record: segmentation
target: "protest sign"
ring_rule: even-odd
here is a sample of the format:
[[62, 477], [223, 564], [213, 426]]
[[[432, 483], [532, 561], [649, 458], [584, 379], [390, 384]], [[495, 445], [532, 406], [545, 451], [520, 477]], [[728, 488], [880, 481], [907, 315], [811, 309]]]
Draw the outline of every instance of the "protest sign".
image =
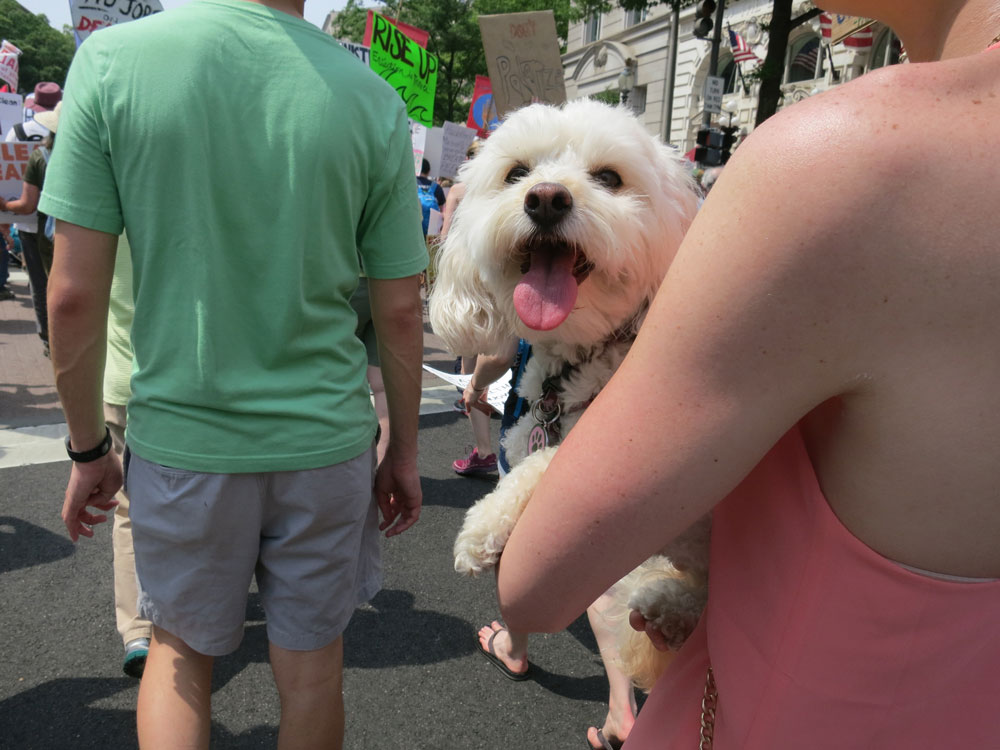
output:
[[[6, 201], [16, 200], [21, 197], [23, 180], [27, 167], [28, 159], [33, 151], [42, 145], [41, 141], [31, 142], [15, 142], [0, 142], [0, 196]], [[9, 212], [0, 211], [0, 224], [6, 224], [25, 221], [36, 215], [15, 215]]]
[[406, 104], [408, 117], [428, 127], [433, 124], [434, 97], [437, 79], [438, 59], [406, 36], [381, 15], [373, 12], [370, 67], [394, 88]]
[[829, 43], [831, 45], [839, 43], [857, 32], [864, 30], [873, 25], [875, 21], [867, 18], [834, 14], [827, 14], [830, 18], [830, 33], [827, 35], [825, 28], [823, 36], [829, 36]]
[[[487, 403], [499, 414], [503, 414], [505, 403], [510, 392], [510, 382], [514, 372], [512, 370], [489, 386], [486, 398]], [[464, 390], [472, 378], [472, 374], [455, 374], [441, 371], [424, 364], [423, 369], [444, 381]]]
[[[388, 16], [382, 16], [384, 20], [396, 27], [421, 47], [426, 49], [429, 38], [429, 32], [397, 20]], [[374, 21], [374, 11], [368, 9], [366, 20], [366, 26], [363, 38], [363, 45], [370, 47]]]
[[347, 40], [339, 40], [339, 43], [367, 66], [369, 65], [370, 53], [369, 47], [353, 43]]
[[430, 165], [430, 177], [438, 178], [442, 152], [443, 138], [443, 128], [439, 127], [435, 127], [428, 130], [425, 141], [424, 152], [424, 158], [427, 159]]
[[454, 177], [457, 173], [459, 166], [466, 160], [466, 153], [476, 137], [476, 130], [451, 122], [445, 121], [443, 128], [442, 152], [437, 175], [444, 177]]
[[425, 146], [428, 129], [427, 127], [415, 121], [409, 120], [409, 126], [415, 169], [415, 174], [419, 174], [421, 170], [422, 161], [424, 157]]
[[521, 13], [479, 16], [479, 22], [497, 114], [502, 117], [509, 112], [533, 102], [560, 104], [566, 101], [563, 71], [553, 12], [549, 10]]
[[486, 76], [476, 75], [473, 96], [466, 124], [467, 127], [476, 129], [480, 138], [487, 138], [491, 132], [499, 126], [499, 122], [493, 97], [490, 79]]
[[23, 99], [19, 94], [0, 93], [0, 140], [4, 137], [16, 123], [21, 123], [23, 120]]
[[162, 11], [162, 5], [159, 0], [69, 0], [75, 40], [78, 47], [92, 32], [120, 23], [135, 20]]
[[19, 57], [23, 52], [5, 38], [0, 45], [0, 80], [9, 85], [11, 92], [16, 92], [18, 87], [19, 65]]

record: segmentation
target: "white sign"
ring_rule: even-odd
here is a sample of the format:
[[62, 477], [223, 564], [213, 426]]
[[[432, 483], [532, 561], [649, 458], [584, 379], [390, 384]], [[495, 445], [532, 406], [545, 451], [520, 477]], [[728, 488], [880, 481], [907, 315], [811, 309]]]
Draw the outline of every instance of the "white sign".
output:
[[[13, 142], [0, 142], [0, 195], [5, 201], [18, 200], [22, 193], [22, 185], [29, 157], [34, 150], [42, 145], [41, 141], [29, 142]], [[7, 212], [0, 212], [0, 224], [6, 224], [18, 222], [33, 221], [36, 214], [26, 215], [17, 215]]]
[[435, 179], [438, 177], [441, 160], [443, 139], [443, 129], [440, 127], [433, 127], [427, 131], [425, 142], [424, 157], [430, 163], [430, 176]]
[[367, 66], [369, 65], [370, 53], [370, 47], [365, 46], [346, 40], [338, 40], [342, 46], [350, 52]]
[[456, 175], [459, 167], [466, 159], [466, 153], [476, 137], [477, 131], [462, 125], [446, 121], [443, 127], [442, 152], [438, 172], [439, 176], [452, 178]]
[[710, 113], [720, 114], [722, 110], [722, 103], [724, 87], [724, 78], [715, 76], [708, 76], [706, 80], [704, 94], [704, 111]]
[[14, 125], [23, 121], [23, 101], [21, 96], [17, 94], [4, 93], [0, 93], [0, 140], [4, 137]]
[[420, 174], [422, 162], [423, 161], [428, 128], [425, 126], [411, 119], [409, 125], [415, 168], [415, 174]]
[[116, 24], [139, 19], [164, 10], [159, 0], [69, 0], [75, 40], [78, 46], [93, 32]]
[[[510, 384], [513, 371], [511, 370], [499, 379], [489, 385], [485, 401], [499, 414], [503, 414], [504, 406], [510, 391]], [[441, 371], [424, 364], [423, 369], [451, 384], [464, 390], [472, 379], [472, 374], [454, 374]]]
[[0, 81], [6, 82], [12, 91], [16, 91], [18, 87], [19, 63], [19, 56], [23, 53], [20, 49], [5, 39], [0, 44]]

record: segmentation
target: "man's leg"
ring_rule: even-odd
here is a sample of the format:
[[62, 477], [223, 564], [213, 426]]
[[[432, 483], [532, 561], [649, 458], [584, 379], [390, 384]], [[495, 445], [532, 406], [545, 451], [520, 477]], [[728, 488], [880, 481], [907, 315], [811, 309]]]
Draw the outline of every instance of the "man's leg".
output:
[[289, 750], [303, 748], [318, 748], [338, 750], [343, 746], [344, 727], [343, 680], [343, 638], [339, 637], [328, 646], [312, 651], [292, 651], [270, 644], [270, 662], [280, 697], [281, 713], [278, 742], [278, 750]]
[[196, 652], [181, 640], [167, 631], [155, 626], [138, 698], [137, 719], [139, 745], [142, 750], [158, 749], [185, 750], [209, 747], [211, 699], [211, 684], [213, 657]]

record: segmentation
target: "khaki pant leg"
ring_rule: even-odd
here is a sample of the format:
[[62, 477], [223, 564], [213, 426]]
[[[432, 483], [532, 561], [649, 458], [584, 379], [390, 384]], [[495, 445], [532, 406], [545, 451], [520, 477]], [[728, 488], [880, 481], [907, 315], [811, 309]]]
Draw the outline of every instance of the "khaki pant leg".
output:
[[[129, 516], [129, 500], [127, 494], [122, 490], [115, 495], [119, 503], [115, 510], [112, 534], [114, 578], [114, 592], [117, 629], [125, 644], [137, 638], [150, 638], [151, 624], [138, 616], [137, 609], [138, 592], [133, 549], [131, 522]], [[126, 406], [104, 403], [104, 415], [113, 439], [114, 450], [121, 458], [124, 448], [124, 437], [126, 418]]]

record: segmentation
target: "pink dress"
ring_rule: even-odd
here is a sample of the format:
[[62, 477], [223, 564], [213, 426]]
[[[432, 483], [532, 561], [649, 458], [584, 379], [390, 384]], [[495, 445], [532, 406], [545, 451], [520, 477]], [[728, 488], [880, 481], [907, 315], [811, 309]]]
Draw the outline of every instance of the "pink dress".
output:
[[788, 433], [730, 496], [715, 509], [712, 544], [709, 605], [697, 629], [651, 693], [625, 746], [626, 750], [694, 750], [698, 747], [702, 696], [710, 660], [719, 692], [714, 750], [814, 750], [1000, 748], [1000, 582], [957, 582], [921, 575], [884, 558], [852, 535], [833, 513], [821, 491], [798, 427]]

